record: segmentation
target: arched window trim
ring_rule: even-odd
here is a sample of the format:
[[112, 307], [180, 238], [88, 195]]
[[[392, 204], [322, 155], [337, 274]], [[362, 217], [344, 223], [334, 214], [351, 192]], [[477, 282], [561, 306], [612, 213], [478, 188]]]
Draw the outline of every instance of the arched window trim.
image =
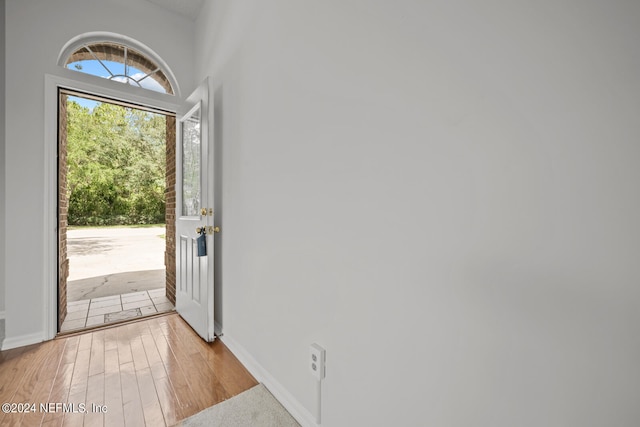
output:
[[158, 65], [171, 85], [175, 96], [180, 97], [180, 89], [174, 74], [164, 60], [150, 48], [134, 39], [123, 35], [107, 32], [89, 32], [77, 36], [68, 41], [60, 52], [58, 57], [57, 64], [64, 68], [69, 57], [77, 50], [84, 46], [102, 42], [121, 44], [137, 51], [146, 56]]

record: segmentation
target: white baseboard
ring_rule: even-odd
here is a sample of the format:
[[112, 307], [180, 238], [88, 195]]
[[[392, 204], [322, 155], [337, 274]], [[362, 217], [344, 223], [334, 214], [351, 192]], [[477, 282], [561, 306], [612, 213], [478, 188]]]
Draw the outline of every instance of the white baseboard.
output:
[[45, 341], [42, 331], [38, 333], [30, 334], [14, 337], [6, 337], [2, 343], [2, 347], [0, 350], [6, 350], [24, 346], [39, 343]]
[[244, 366], [259, 382], [263, 383], [274, 396], [298, 422], [303, 427], [317, 427], [318, 425], [315, 421], [315, 417], [303, 406], [267, 371], [239, 344], [225, 333], [220, 339], [238, 359]]

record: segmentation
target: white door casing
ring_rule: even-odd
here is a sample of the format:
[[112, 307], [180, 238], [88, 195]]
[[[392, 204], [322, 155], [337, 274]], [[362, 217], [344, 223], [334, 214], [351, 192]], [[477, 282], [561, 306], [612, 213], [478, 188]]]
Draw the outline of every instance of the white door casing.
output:
[[42, 283], [41, 302], [43, 308], [42, 319], [42, 330], [15, 343], [15, 347], [53, 339], [58, 331], [58, 235], [58, 170], [58, 114], [59, 100], [58, 89], [67, 89], [121, 101], [171, 112], [177, 111], [178, 106], [173, 95], [150, 91], [144, 91], [140, 93], [131, 93], [128, 88], [120, 83], [61, 68], [53, 74], [46, 74], [44, 81], [45, 90], [44, 95], [44, 192], [42, 221], [45, 232], [42, 255], [45, 262]]
[[[176, 134], [176, 309], [184, 319], [204, 340], [209, 342], [214, 340], [214, 293], [213, 284], [214, 272], [213, 203], [214, 199], [213, 170], [213, 143], [211, 145], [213, 117], [210, 99], [209, 82], [206, 78], [195, 91], [188, 97], [179, 114], [178, 127]], [[197, 239], [200, 235], [198, 229], [206, 229], [206, 256], [197, 256]]]

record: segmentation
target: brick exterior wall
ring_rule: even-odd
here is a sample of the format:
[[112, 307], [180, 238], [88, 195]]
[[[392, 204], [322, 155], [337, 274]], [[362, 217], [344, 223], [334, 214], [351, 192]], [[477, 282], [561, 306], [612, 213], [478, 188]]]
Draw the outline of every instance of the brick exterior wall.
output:
[[175, 228], [176, 198], [176, 192], [175, 188], [176, 180], [176, 117], [172, 116], [166, 116], [166, 185], [165, 194], [166, 212], [165, 216], [166, 228], [166, 243], [165, 256], [166, 278], [166, 296], [175, 306], [176, 280], [176, 258], [175, 260], [176, 246], [175, 240], [176, 232]]
[[60, 94], [59, 105], [58, 154], [58, 184], [59, 188], [58, 195], [58, 270], [58, 330], [64, 321], [67, 314], [67, 280], [69, 273], [69, 261], [67, 255], [67, 230], [68, 222], [67, 218], [68, 210], [67, 183], [67, 96], [64, 94]]

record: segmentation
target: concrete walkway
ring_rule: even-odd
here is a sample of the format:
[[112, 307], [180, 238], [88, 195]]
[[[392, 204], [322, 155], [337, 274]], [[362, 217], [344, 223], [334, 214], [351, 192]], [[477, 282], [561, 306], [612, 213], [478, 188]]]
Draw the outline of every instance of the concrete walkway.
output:
[[67, 240], [69, 263], [69, 275], [67, 289], [67, 297], [70, 302], [150, 290], [165, 287], [165, 271], [164, 260], [165, 242], [164, 235], [166, 231], [164, 227], [151, 227], [149, 228], [83, 228], [68, 231]]

